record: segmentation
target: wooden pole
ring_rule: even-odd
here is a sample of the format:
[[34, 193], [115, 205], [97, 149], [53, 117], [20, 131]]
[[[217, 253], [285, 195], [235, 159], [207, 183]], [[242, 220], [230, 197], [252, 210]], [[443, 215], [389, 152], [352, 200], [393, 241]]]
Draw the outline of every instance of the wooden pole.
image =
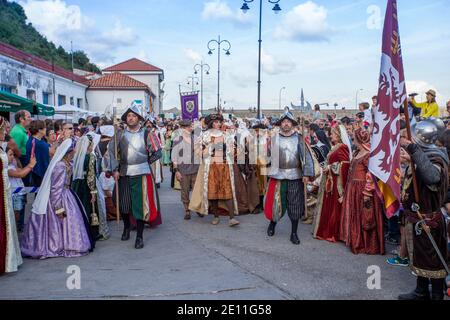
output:
[[[118, 161], [118, 143], [117, 136], [118, 132], [116, 120], [117, 108], [118, 107], [114, 107], [113, 115], [114, 131], [114, 144], [115, 148], [114, 152], [116, 161]], [[116, 217], [118, 225], [120, 225], [120, 221], [119, 196], [119, 182], [117, 178], [116, 180], [115, 196], [116, 198]]]
[[[411, 163], [410, 165], [412, 173], [413, 184], [414, 194], [414, 198], [416, 203], [419, 204], [420, 200], [419, 190], [417, 180], [415, 166], [411, 158]], [[404, 111], [406, 124], [407, 134], [408, 140], [412, 141], [412, 137], [411, 124], [409, 113], [409, 103], [407, 98], [404, 104]], [[420, 219], [424, 221], [424, 218], [420, 212], [420, 209], [417, 213]], [[425, 225], [424, 226], [424, 230], [428, 233], [430, 232], [429, 226]]]
[[[306, 118], [302, 117], [301, 129], [302, 131], [302, 140], [303, 148], [302, 161], [302, 165], [303, 169], [305, 167], [306, 157], [306, 147], [305, 134], [305, 130], [304, 125], [305, 119]], [[305, 212], [304, 216], [305, 220], [309, 218], [308, 214], [307, 197], [307, 184], [305, 183], [303, 183], [304, 187], [304, 208]]]

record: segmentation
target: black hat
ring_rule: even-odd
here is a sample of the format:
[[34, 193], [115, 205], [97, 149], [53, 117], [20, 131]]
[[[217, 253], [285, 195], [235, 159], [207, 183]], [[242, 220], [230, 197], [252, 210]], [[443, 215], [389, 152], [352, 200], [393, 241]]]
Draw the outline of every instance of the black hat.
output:
[[346, 124], [350, 124], [354, 122], [352, 119], [346, 116], [344, 117], [340, 120], [342, 122], [340, 123]]
[[213, 122], [218, 121], [223, 122], [224, 120], [223, 116], [219, 114], [210, 114], [212, 115], [208, 115], [205, 119], [205, 124], [209, 127]]

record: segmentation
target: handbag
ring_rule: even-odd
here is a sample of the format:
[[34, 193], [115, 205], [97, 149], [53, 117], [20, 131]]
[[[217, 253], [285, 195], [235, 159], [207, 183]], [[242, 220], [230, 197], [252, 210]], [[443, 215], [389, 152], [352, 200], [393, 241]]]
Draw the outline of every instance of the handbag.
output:
[[376, 227], [375, 210], [373, 210], [373, 206], [372, 201], [365, 201], [363, 205], [362, 216], [362, 226], [363, 230], [368, 231], [372, 230]]

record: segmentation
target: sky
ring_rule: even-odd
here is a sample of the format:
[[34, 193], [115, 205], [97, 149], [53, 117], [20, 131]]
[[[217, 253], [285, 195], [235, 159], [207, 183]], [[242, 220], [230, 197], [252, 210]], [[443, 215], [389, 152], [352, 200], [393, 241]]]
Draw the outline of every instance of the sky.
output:
[[[72, 40], [74, 49], [87, 52], [92, 61], [103, 68], [136, 57], [163, 69], [165, 74], [164, 89], [164, 109], [179, 107], [179, 84], [184, 92], [193, 89], [187, 84], [189, 76], [193, 76], [195, 64], [203, 61], [211, 66], [210, 75], [204, 75], [204, 108], [216, 107], [217, 101], [217, 49], [209, 57], [207, 45], [210, 40], [221, 38], [231, 43], [231, 56], [221, 55], [221, 97], [226, 108], [245, 109], [256, 106], [257, 96], [259, 2], [249, 3], [250, 10], [245, 14], [240, 10], [244, 0], [131, 0], [127, 1], [107, 0], [20, 0], [31, 23], [51, 41], [69, 50]], [[262, 45], [262, 85], [261, 108], [278, 109], [281, 91], [281, 105], [300, 104], [300, 94], [303, 87], [306, 99], [312, 104], [327, 103], [333, 108], [335, 103], [348, 109], [355, 108], [357, 95], [359, 102], [368, 100], [377, 93], [381, 56], [382, 29], [387, 0], [280, 0], [281, 13], [275, 15], [268, 0], [263, 0]], [[400, 32], [408, 92], [418, 92], [420, 101], [429, 88], [438, 91], [438, 102], [443, 108], [450, 95], [450, 13], [448, 0], [398, 0]]]

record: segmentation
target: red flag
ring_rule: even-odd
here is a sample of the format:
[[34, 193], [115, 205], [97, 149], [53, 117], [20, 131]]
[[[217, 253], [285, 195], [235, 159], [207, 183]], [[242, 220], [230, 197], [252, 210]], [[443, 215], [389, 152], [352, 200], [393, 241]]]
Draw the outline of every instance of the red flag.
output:
[[378, 185], [384, 199], [387, 217], [392, 217], [399, 208], [400, 204], [401, 177], [400, 160], [400, 109], [404, 103], [407, 97], [400, 39], [396, 0], [388, 0], [385, 20], [384, 24], [381, 67], [379, 82], [378, 101], [378, 105], [374, 111], [375, 119], [372, 140], [372, 145], [371, 156], [369, 164], [369, 169], [372, 174], [380, 180]]
[[33, 139], [32, 142], [31, 157], [31, 158], [35, 157], [35, 139]]

